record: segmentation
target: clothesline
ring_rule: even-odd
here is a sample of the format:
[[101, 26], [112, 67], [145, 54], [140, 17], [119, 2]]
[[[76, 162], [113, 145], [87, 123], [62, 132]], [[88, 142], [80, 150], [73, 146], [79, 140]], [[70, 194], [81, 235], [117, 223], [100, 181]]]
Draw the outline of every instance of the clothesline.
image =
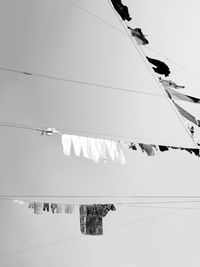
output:
[[161, 95], [155, 93], [151, 93], [146, 91], [142, 91], [126, 88], [113, 86], [90, 82], [88, 81], [74, 80], [76, 79], [63, 78], [55, 76], [43, 74], [36, 73], [32, 72], [28, 72], [16, 69], [0, 67], [0, 71], [2, 71], [16, 73], [31, 76], [43, 78], [48, 79], [55, 80], [72, 83], [90, 86], [95, 87], [103, 88], [112, 90], [114, 91], [132, 93], [137, 94], [141, 94], [160, 97]]

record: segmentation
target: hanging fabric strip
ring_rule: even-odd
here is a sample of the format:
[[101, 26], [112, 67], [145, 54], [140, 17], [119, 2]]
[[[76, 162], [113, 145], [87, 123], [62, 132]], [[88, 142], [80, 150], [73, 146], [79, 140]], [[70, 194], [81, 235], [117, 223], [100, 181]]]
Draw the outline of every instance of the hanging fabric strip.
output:
[[138, 45], [147, 45], [149, 43], [147, 39], [145, 37], [140, 28], [138, 28], [132, 29], [131, 27], [127, 26], [127, 27], [130, 31], [131, 32], [131, 36], [134, 37]]
[[185, 117], [185, 118], [193, 123], [198, 126], [198, 124], [196, 118], [181, 107], [173, 101], [174, 103], [174, 104], [182, 116]]
[[170, 80], [166, 80], [161, 78], [160, 76], [159, 78], [159, 82], [162, 83], [163, 87], [166, 89], [170, 87], [173, 87], [175, 89], [184, 89], [185, 87], [186, 86], [182, 86], [178, 85]]
[[82, 151], [84, 157], [88, 159], [92, 160], [99, 164], [101, 158], [105, 163], [106, 159], [106, 147], [108, 152], [108, 153], [113, 161], [116, 161], [123, 165], [125, 164], [125, 158], [124, 153], [120, 146], [120, 142], [119, 141], [107, 140], [81, 136], [70, 135], [66, 134], [62, 134], [62, 139], [63, 151], [65, 155], [70, 156], [71, 152], [71, 145], [73, 145], [75, 155], [80, 156]]
[[118, 14], [119, 14], [123, 21], [124, 20], [130, 21], [132, 19], [129, 14], [128, 7], [122, 4], [121, 0], [111, 0], [112, 3], [114, 8]]
[[188, 95], [183, 94], [179, 92], [176, 92], [175, 90], [168, 88], [164, 90], [166, 91], [166, 92], [170, 94], [172, 99], [174, 100], [178, 100], [194, 103], [198, 103], [198, 104], [200, 103], [200, 99], [198, 98], [193, 97]]

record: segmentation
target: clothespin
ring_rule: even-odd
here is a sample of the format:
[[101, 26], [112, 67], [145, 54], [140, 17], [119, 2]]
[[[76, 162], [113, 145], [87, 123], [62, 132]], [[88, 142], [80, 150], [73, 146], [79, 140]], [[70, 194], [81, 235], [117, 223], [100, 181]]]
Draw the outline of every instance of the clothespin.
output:
[[45, 135], [44, 134], [48, 136], [52, 136], [54, 134], [61, 134], [61, 132], [56, 130], [55, 128], [48, 128], [45, 130], [41, 130], [41, 135]]

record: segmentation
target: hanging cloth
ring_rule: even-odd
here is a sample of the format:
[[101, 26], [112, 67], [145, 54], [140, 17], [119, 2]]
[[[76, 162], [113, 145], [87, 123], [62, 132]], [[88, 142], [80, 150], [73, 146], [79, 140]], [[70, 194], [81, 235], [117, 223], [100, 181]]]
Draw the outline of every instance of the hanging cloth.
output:
[[165, 80], [160, 77], [159, 78], [159, 82], [162, 83], [162, 84], [165, 88], [172, 87], [175, 89], [182, 89], [186, 87], [184, 86], [182, 86], [178, 85], [170, 80]]
[[39, 202], [34, 202], [34, 213], [37, 214], [41, 214], [43, 210], [43, 203]]
[[122, 20], [125, 20], [130, 21], [132, 19], [129, 14], [128, 7], [122, 4], [121, 0], [111, 0], [112, 3], [114, 8], [119, 15], [121, 16]]
[[147, 39], [145, 37], [140, 28], [138, 28], [132, 29], [131, 27], [127, 26], [127, 27], [130, 31], [131, 32], [131, 36], [134, 37], [138, 45], [147, 45], [149, 43]]
[[96, 146], [96, 142], [94, 138], [92, 138], [88, 137], [88, 143], [90, 148], [91, 154], [91, 159], [92, 159], [97, 163], [99, 163], [100, 158], [100, 154]]
[[181, 107], [173, 101], [175, 106], [182, 116], [193, 123], [198, 126], [198, 124], [196, 118]]
[[152, 64], [156, 66], [157, 67], [153, 67], [153, 69], [156, 73], [161, 74], [167, 76], [169, 76], [170, 72], [169, 67], [163, 62], [152, 58], [146, 57], [148, 61]]
[[147, 152], [145, 153], [149, 156], [155, 156], [155, 153], [153, 149], [153, 145], [149, 144], [145, 144], [139, 143], [140, 149], [141, 147], [142, 152]]
[[70, 156], [71, 152], [71, 145], [72, 141], [71, 139], [71, 135], [63, 134], [62, 135], [62, 139], [61, 137], [62, 141], [63, 148], [63, 152], [66, 156]]
[[80, 156], [81, 152], [81, 142], [80, 138], [82, 138], [80, 136], [72, 135], [71, 137], [74, 149], [75, 154], [76, 156]]
[[200, 103], [200, 99], [198, 98], [193, 97], [188, 95], [183, 94], [179, 92], [177, 92], [172, 89], [168, 88], [169, 89], [165, 89], [165, 90], [169, 95], [170, 93], [171, 99], [175, 100], [179, 100], [188, 102], [193, 103], [198, 103], [198, 104]]

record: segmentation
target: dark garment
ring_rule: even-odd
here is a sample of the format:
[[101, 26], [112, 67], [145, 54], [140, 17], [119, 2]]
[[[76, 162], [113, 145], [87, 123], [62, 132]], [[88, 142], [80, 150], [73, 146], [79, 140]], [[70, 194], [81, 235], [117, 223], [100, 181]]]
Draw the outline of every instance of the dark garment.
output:
[[199, 157], [200, 156], [199, 149], [184, 149], [187, 151], [192, 154], [193, 153], [197, 156]]
[[43, 206], [43, 211], [47, 210], [45, 211], [49, 212], [49, 203], [44, 203]]
[[103, 217], [105, 217], [110, 210], [115, 211], [116, 209], [114, 205], [112, 204], [94, 204], [94, 207], [95, 215]]
[[152, 58], [146, 57], [149, 62], [155, 66], [157, 67], [153, 67], [153, 69], [156, 73], [161, 74], [167, 76], [165, 77], [169, 76], [170, 72], [169, 67], [163, 62]]
[[168, 151], [170, 149], [166, 146], [160, 145], [158, 146], [160, 151], [163, 152]]
[[137, 147], [133, 144], [135, 143], [130, 143], [129, 148], [133, 150], [137, 150]]
[[92, 204], [94, 205], [89, 205], [85, 206], [87, 207], [87, 216], [98, 216], [105, 217], [110, 210], [116, 210], [115, 206], [112, 204]]
[[153, 145], [149, 144], [145, 144], [139, 143], [140, 149], [141, 147], [142, 152], [147, 152], [145, 153], [149, 156], [154, 156], [155, 154], [153, 149]]
[[142, 32], [143, 31], [139, 28], [136, 28], [134, 29], [128, 26], [127, 27], [131, 32], [131, 36], [132, 36], [136, 39], [137, 43], [137, 44], [142, 45], [147, 45], [149, 43], [148, 40], [147, 40]]
[[55, 211], [57, 208], [57, 204], [53, 203], [52, 202], [51, 207], [52, 213], [55, 213]]
[[122, 0], [111, 0], [112, 3], [114, 8], [121, 17], [123, 21], [124, 20], [130, 21], [132, 19], [129, 14], [128, 7], [123, 5], [121, 1]]

